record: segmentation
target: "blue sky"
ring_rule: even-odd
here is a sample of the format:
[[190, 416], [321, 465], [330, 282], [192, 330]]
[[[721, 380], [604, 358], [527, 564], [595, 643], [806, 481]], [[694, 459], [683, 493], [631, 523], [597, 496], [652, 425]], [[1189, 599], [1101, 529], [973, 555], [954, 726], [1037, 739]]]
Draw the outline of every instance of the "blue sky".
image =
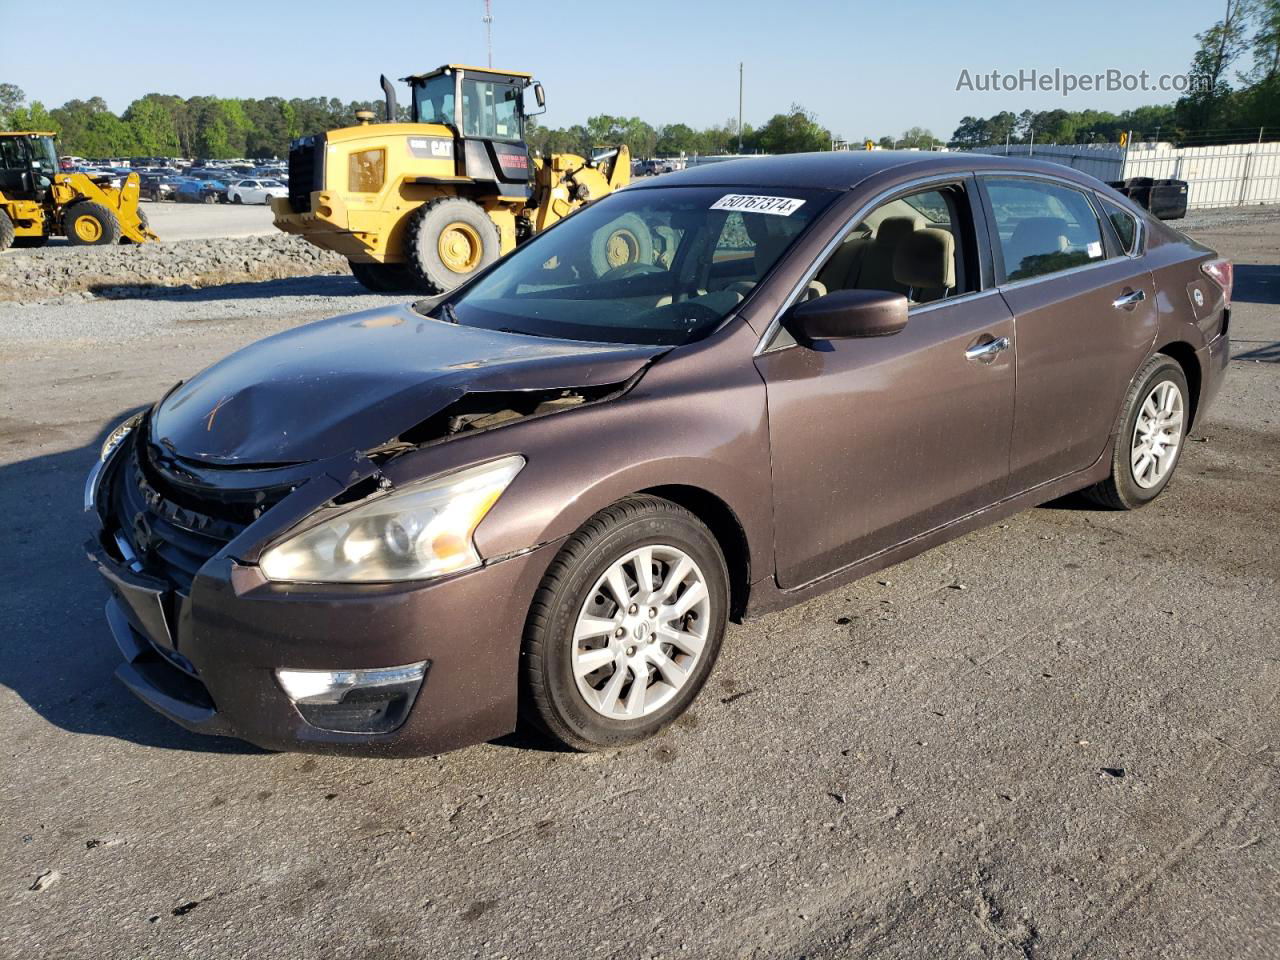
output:
[[[1196, 45], [1193, 36], [1220, 15], [1220, 4], [1194, 0], [1077, 0], [1057, 5], [1034, 0], [965, 3], [917, 0], [839, 2], [828, 0], [639, 0], [624, 3], [494, 1], [494, 65], [533, 71], [547, 86], [550, 126], [570, 125], [594, 114], [638, 115], [654, 124], [681, 120], [700, 127], [737, 115], [738, 61], [746, 62], [745, 119], [756, 125], [796, 101], [813, 110], [824, 125], [849, 138], [898, 132], [917, 124], [947, 138], [963, 114], [989, 115], [1003, 109], [1119, 109], [1177, 99], [1172, 93], [987, 93], [955, 91], [960, 70], [1061, 69], [1083, 74], [1113, 68], [1159, 74], [1184, 72]], [[53, 6], [23, 0], [0, 0], [0, 82], [14, 82], [51, 108], [73, 97], [102, 96], [116, 112], [147, 91], [194, 95], [377, 98], [380, 71], [396, 78], [447, 62], [484, 63], [483, 0], [217, 2], [63, 2]], [[59, 23], [90, 25], [91, 30], [61, 30]]]

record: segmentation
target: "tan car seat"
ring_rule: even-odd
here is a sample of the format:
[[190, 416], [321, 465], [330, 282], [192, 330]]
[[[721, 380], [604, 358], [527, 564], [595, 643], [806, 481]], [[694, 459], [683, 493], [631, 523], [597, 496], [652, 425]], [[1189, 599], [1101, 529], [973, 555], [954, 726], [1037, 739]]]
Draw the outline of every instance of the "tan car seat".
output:
[[933, 227], [912, 232], [897, 248], [894, 263], [894, 276], [897, 283], [907, 288], [908, 298], [916, 303], [932, 302], [947, 297], [955, 287], [955, 240], [950, 232]]

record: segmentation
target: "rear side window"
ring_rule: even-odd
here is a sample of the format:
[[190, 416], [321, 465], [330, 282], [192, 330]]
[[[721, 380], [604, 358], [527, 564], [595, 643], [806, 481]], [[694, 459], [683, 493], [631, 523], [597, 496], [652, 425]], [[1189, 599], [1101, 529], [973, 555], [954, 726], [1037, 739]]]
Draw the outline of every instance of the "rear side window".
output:
[[1041, 181], [991, 178], [986, 183], [998, 234], [1006, 281], [1014, 282], [1078, 267], [1105, 257], [1100, 224], [1092, 206], [1082, 192], [1068, 187]]
[[1138, 227], [1136, 218], [1129, 212], [1104, 198], [1099, 198], [1102, 204], [1103, 210], [1113, 226], [1122, 248], [1126, 254], [1133, 255], [1136, 251], [1138, 236]]

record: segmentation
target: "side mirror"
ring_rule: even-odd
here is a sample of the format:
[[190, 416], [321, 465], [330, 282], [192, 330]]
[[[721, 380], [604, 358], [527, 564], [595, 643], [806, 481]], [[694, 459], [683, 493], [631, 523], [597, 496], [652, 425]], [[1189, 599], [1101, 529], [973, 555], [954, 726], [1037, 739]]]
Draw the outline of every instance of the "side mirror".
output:
[[896, 334], [906, 326], [908, 318], [908, 302], [906, 296], [887, 291], [853, 289], [836, 291], [817, 298], [796, 303], [786, 314], [782, 323], [798, 340], [805, 341], [877, 337]]
[[545, 106], [545, 94], [543, 86], [540, 82], [533, 85], [534, 95], [537, 103], [540, 108]]

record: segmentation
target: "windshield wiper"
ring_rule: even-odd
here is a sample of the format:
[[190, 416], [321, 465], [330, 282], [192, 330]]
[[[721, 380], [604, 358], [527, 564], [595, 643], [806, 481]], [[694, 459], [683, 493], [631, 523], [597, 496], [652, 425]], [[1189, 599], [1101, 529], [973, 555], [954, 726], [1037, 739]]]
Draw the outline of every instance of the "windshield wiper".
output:
[[438, 312], [440, 319], [452, 324], [459, 325], [459, 319], [456, 310], [452, 304], [453, 303], [445, 302], [440, 305]]

